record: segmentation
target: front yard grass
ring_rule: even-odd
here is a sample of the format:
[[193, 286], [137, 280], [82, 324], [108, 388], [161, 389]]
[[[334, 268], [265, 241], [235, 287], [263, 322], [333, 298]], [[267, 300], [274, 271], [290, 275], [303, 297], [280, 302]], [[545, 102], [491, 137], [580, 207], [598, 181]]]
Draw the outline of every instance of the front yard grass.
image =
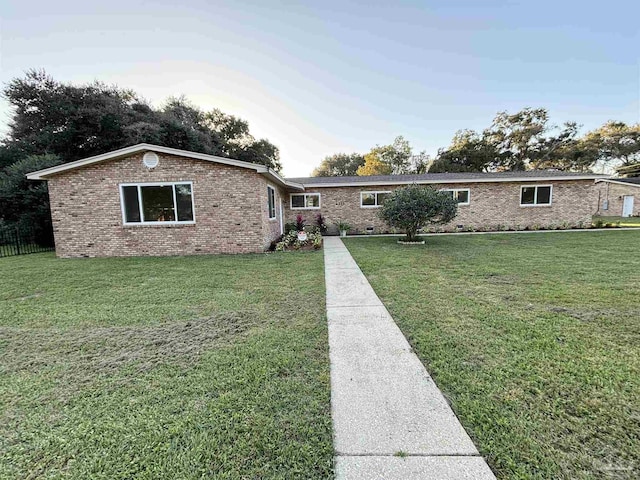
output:
[[309, 252], [280, 255], [210, 256], [197, 257], [59, 260], [50, 253], [0, 259], [0, 478], [150, 479], [331, 478], [332, 458], [329, 376], [322, 252]]
[[394, 238], [346, 239], [346, 245], [443, 392], [499, 479], [543, 478], [547, 479], [636, 478], [640, 477], [640, 231], [605, 232], [551, 233], [427, 237], [425, 246], [400, 247]]
[[640, 217], [632, 217], [610, 216], [593, 216], [592, 222], [594, 226], [603, 226], [610, 225], [616, 227], [640, 227]]

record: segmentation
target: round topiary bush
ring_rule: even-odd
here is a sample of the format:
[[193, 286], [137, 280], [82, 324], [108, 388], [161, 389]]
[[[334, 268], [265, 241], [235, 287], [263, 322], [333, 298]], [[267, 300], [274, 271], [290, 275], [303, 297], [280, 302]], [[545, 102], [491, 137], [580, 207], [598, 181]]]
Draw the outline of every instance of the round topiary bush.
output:
[[445, 224], [453, 220], [457, 213], [457, 201], [447, 191], [438, 191], [432, 188], [414, 184], [394, 190], [383, 203], [379, 213], [380, 217], [392, 227], [403, 230], [406, 234], [406, 242], [415, 242], [419, 230], [428, 225]]

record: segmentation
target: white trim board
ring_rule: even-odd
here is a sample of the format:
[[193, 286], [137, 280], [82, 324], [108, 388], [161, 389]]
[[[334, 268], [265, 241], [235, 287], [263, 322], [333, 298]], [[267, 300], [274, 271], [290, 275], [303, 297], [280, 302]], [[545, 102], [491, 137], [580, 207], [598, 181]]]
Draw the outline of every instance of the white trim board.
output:
[[131, 155], [142, 152], [154, 152], [212, 162], [242, 168], [250, 169], [267, 176], [280, 185], [299, 190], [304, 190], [304, 187], [300, 184], [288, 181], [282, 177], [276, 172], [267, 166], [211, 155], [166, 147], [150, 144], [142, 143], [136, 145], [124, 148], [103, 154], [67, 163], [30, 173], [26, 175], [27, 179], [34, 180], [44, 180], [53, 175], [67, 171], [77, 169], [89, 165], [99, 163], [118, 158], [122, 158]]
[[619, 181], [614, 179], [598, 179], [600, 180], [596, 180], [596, 183], [604, 182], [617, 184], [619, 185], [635, 187], [640, 188], [640, 184], [637, 184]]
[[437, 185], [460, 184], [489, 183], [511, 183], [534, 182], [566, 181], [581, 180], [607, 180], [607, 178], [600, 175], [592, 175], [579, 176], [537, 177], [525, 177], [495, 178], [497, 177], [481, 178], [451, 179], [427, 180], [406, 180], [359, 182], [329, 183], [302, 183], [301, 185], [308, 189], [323, 188], [358, 187], [385, 186], [399, 185], [422, 184], [432, 184]]

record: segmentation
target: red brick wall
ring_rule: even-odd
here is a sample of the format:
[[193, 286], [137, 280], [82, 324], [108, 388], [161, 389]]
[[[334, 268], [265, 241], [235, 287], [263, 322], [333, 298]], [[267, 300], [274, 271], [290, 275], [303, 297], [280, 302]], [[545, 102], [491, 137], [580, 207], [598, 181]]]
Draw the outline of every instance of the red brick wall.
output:
[[[267, 181], [263, 176], [252, 170], [175, 156], [161, 155], [159, 165], [150, 171], [142, 165], [142, 153], [122, 159], [113, 160], [62, 173], [48, 179], [57, 255], [61, 257], [106, 256], [172, 255], [261, 252], [276, 235], [276, 224], [279, 232], [279, 210], [276, 221], [267, 220]], [[192, 181], [196, 223], [192, 225], [145, 225], [123, 226], [120, 198], [119, 184], [133, 182]]]
[[[458, 224], [466, 227], [496, 229], [507, 227], [548, 226], [564, 224], [577, 225], [581, 222], [588, 224], [596, 210], [597, 192], [592, 180], [579, 181], [543, 182], [532, 183], [527, 181], [526, 185], [553, 185], [552, 206], [520, 207], [520, 187], [526, 184], [513, 182], [505, 183], [441, 184], [433, 188], [470, 189], [470, 206], [459, 206], [457, 218], [444, 228], [452, 231]], [[362, 233], [371, 225], [376, 233], [392, 231], [378, 216], [378, 208], [360, 208], [360, 192], [373, 191], [390, 191], [403, 185], [368, 187], [307, 188], [307, 192], [321, 192], [321, 210], [291, 210], [289, 198], [286, 202], [285, 221], [293, 221], [298, 214], [303, 215], [308, 223], [312, 223], [318, 213], [323, 214], [332, 234], [336, 232], [335, 221], [344, 220], [352, 226], [351, 233]]]

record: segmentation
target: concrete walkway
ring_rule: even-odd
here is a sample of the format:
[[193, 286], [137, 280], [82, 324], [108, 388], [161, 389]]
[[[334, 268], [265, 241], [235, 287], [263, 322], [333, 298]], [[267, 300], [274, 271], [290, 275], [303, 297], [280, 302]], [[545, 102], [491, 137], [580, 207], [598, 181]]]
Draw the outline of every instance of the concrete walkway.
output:
[[369, 479], [458, 479], [486, 480], [495, 478], [442, 395], [342, 242], [338, 237], [324, 237], [326, 296], [330, 346], [332, 410], [334, 437], [336, 476], [338, 480]]

